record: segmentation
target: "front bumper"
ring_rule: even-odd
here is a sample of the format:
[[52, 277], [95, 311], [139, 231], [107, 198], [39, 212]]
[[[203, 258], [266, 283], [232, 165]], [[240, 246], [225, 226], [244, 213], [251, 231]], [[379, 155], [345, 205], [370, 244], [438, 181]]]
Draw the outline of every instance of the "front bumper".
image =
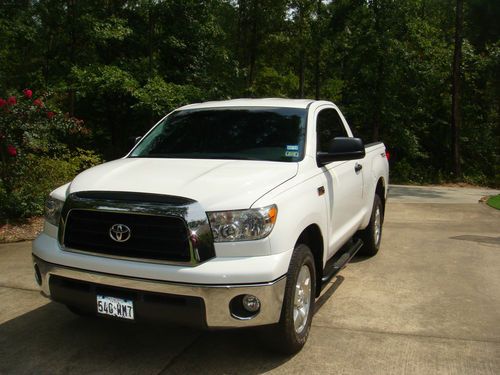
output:
[[[74, 280], [94, 286], [107, 287], [112, 287], [116, 290], [129, 290], [171, 296], [197, 297], [203, 301], [206, 327], [217, 328], [246, 327], [273, 324], [279, 321], [287, 277], [283, 276], [276, 280], [265, 283], [217, 285], [205, 285], [168, 282], [121, 276], [110, 274], [90, 271], [64, 266], [57, 265], [43, 260], [37, 256], [33, 256], [34, 265], [39, 269], [41, 288], [46, 297], [51, 298], [51, 277]], [[230, 303], [233, 298], [245, 294], [251, 294], [257, 297], [261, 303], [260, 311], [254, 317], [237, 317], [230, 311]], [[182, 315], [182, 308], [178, 311]], [[59, 299], [59, 303], [64, 301]]]

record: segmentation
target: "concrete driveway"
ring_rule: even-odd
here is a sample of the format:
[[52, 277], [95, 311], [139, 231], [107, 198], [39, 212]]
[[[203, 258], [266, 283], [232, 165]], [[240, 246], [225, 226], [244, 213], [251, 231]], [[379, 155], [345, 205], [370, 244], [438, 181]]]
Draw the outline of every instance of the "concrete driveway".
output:
[[113, 373], [170, 374], [202, 373], [207, 374], [313, 373], [330, 374], [500, 374], [500, 212], [476, 202], [481, 196], [495, 192], [473, 189], [393, 186], [390, 191], [381, 252], [372, 259], [355, 258], [326, 288], [317, 303], [318, 307], [308, 343], [300, 353], [291, 357], [278, 356], [263, 349], [254, 330], [206, 332], [165, 325], [129, 324], [109, 320], [80, 318], [73, 315], [62, 306], [48, 302], [40, 296], [33, 281], [30, 256], [30, 243], [0, 245], [0, 373]]

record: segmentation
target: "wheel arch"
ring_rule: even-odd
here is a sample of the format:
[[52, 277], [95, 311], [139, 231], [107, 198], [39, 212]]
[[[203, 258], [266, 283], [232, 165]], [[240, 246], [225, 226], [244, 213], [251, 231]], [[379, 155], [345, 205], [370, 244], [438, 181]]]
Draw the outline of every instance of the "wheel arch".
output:
[[309, 224], [301, 233], [296, 242], [295, 246], [302, 244], [307, 245], [310, 249], [313, 255], [315, 263], [316, 273], [316, 296], [319, 296], [321, 289], [321, 281], [323, 274], [324, 241], [322, 233], [320, 227], [316, 224]]
[[383, 177], [380, 177], [377, 182], [375, 192], [376, 195], [378, 195], [381, 201], [382, 205], [382, 221], [385, 215], [386, 195], [386, 186], [385, 181]]

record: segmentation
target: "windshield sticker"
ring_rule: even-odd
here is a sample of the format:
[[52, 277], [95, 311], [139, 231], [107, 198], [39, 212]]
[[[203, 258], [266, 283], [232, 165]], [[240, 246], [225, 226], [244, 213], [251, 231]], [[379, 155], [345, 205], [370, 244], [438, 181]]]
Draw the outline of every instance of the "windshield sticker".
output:
[[285, 156], [288, 157], [299, 157], [299, 152], [297, 151], [286, 151]]
[[297, 145], [287, 145], [286, 148], [287, 151], [297, 151], [299, 150], [299, 146]]

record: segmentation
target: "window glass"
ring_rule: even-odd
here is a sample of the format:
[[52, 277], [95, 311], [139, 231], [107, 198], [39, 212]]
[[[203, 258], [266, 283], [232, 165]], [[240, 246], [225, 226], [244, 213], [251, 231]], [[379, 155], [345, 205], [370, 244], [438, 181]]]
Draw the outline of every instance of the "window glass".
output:
[[176, 111], [169, 116], [142, 140], [132, 153], [130, 157], [174, 158], [263, 160], [290, 162], [300, 161], [303, 157], [305, 138], [307, 109], [296, 108], [238, 107], [240, 108], [219, 108]]
[[348, 135], [340, 117], [337, 111], [331, 108], [321, 110], [317, 117], [317, 151], [321, 151], [324, 152], [328, 151], [328, 146], [331, 140], [332, 140], [336, 137], [347, 137]]

